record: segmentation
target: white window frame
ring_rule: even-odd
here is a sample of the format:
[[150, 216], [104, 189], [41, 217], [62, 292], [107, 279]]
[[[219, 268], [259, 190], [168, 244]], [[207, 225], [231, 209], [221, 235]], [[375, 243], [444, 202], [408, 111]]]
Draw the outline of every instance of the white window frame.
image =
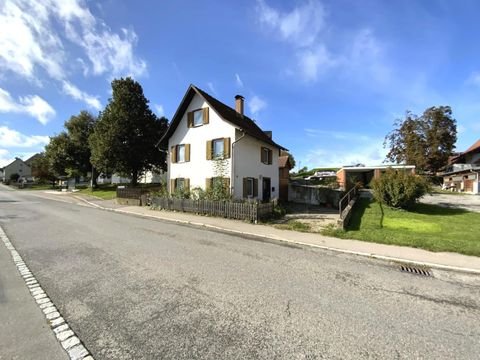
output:
[[[225, 155], [224, 140], [223, 138], [219, 139], [216, 139], [212, 140], [212, 159], [219, 159], [217, 158], [223, 159]], [[215, 146], [216, 142], [221, 143], [222, 150], [221, 154], [216, 155]]]
[[[185, 162], [185, 158], [186, 152], [185, 154], [186, 148], [185, 144], [178, 144], [176, 148], [176, 161], [177, 163], [181, 163]], [[181, 149], [183, 149], [183, 158], [182, 160], [180, 156], [181, 152]]]
[[[192, 116], [193, 119], [192, 124], [193, 127], [198, 127], [203, 125], [204, 123], [204, 112], [203, 107], [202, 109], [194, 110]], [[199, 119], [200, 121], [200, 123], [195, 122]], [[199, 114], [200, 114], [200, 116], [196, 116]]]
[[254, 196], [254, 187], [255, 183], [254, 178], [249, 177], [248, 179], [247, 177], [247, 194], [246, 194], [249, 198]]

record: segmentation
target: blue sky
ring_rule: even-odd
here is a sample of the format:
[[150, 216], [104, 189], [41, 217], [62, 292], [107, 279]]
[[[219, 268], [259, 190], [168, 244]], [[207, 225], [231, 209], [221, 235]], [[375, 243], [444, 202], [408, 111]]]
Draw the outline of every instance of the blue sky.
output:
[[241, 94], [245, 97], [247, 113], [265, 130], [273, 130], [274, 139], [292, 152], [300, 166], [314, 167], [361, 163], [378, 164], [384, 160], [383, 138], [392, 128], [393, 121], [409, 110], [419, 114], [429, 106], [450, 105], [458, 122], [457, 150], [464, 150], [480, 137], [480, 25], [478, 18], [480, 3], [474, 0], [375, 1], [309, 0], [287, 1], [262, 0], [224, 1], [159, 1], [9, 0], [0, 0], [0, 167], [16, 156], [25, 157], [41, 150], [51, 136], [61, 131], [65, 120], [84, 109], [96, 114], [105, 106], [110, 95], [112, 78], [130, 75], [141, 83], [154, 111], [171, 119], [189, 84], [193, 83], [233, 107], [234, 95]]

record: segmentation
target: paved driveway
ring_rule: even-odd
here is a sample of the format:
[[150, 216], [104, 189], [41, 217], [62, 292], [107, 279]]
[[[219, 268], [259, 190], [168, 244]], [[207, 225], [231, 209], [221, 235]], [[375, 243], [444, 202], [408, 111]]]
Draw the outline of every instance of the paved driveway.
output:
[[419, 201], [423, 202], [421, 203], [433, 204], [445, 207], [454, 208], [459, 208], [469, 210], [469, 211], [480, 212], [480, 195], [458, 194], [434, 194], [432, 195], [427, 195]]

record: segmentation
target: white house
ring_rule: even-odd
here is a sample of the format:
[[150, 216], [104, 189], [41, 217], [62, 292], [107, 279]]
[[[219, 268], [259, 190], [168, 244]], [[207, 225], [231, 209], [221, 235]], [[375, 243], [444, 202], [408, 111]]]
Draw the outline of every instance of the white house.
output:
[[238, 94], [235, 98], [235, 109], [226, 105], [195, 86], [190, 85], [174, 116], [166, 133], [159, 143], [168, 141], [168, 154], [167, 158], [169, 191], [172, 192], [179, 188], [197, 188], [207, 189], [216, 181], [223, 181], [230, 189], [232, 196], [237, 199], [248, 198], [262, 200], [267, 200], [279, 197], [279, 167], [278, 160], [280, 152], [284, 148], [274, 142], [270, 131], [264, 132], [248, 117], [244, 115], [244, 98]]
[[3, 176], [2, 181], [4, 182], [10, 180], [11, 175], [13, 174], [17, 174], [19, 175], [19, 179], [30, 179], [32, 178], [31, 167], [27, 164], [21, 159], [17, 157], [16, 157], [14, 161], [7, 165], [3, 168]]

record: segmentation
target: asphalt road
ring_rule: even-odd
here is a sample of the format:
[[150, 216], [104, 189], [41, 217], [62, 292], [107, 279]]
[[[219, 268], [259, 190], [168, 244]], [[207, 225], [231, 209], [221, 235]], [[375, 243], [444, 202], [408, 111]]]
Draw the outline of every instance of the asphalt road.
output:
[[70, 198], [57, 196], [60, 201], [48, 200], [31, 192], [7, 192], [0, 188], [0, 224], [52, 300], [96, 359], [413, 359], [477, 359], [480, 352], [480, 281], [478, 277], [435, 271], [431, 278], [401, 272], [394, 264], [305, 247], [292, 247], [214, 232], [202, 229], [109, 212], [74, 204]]

